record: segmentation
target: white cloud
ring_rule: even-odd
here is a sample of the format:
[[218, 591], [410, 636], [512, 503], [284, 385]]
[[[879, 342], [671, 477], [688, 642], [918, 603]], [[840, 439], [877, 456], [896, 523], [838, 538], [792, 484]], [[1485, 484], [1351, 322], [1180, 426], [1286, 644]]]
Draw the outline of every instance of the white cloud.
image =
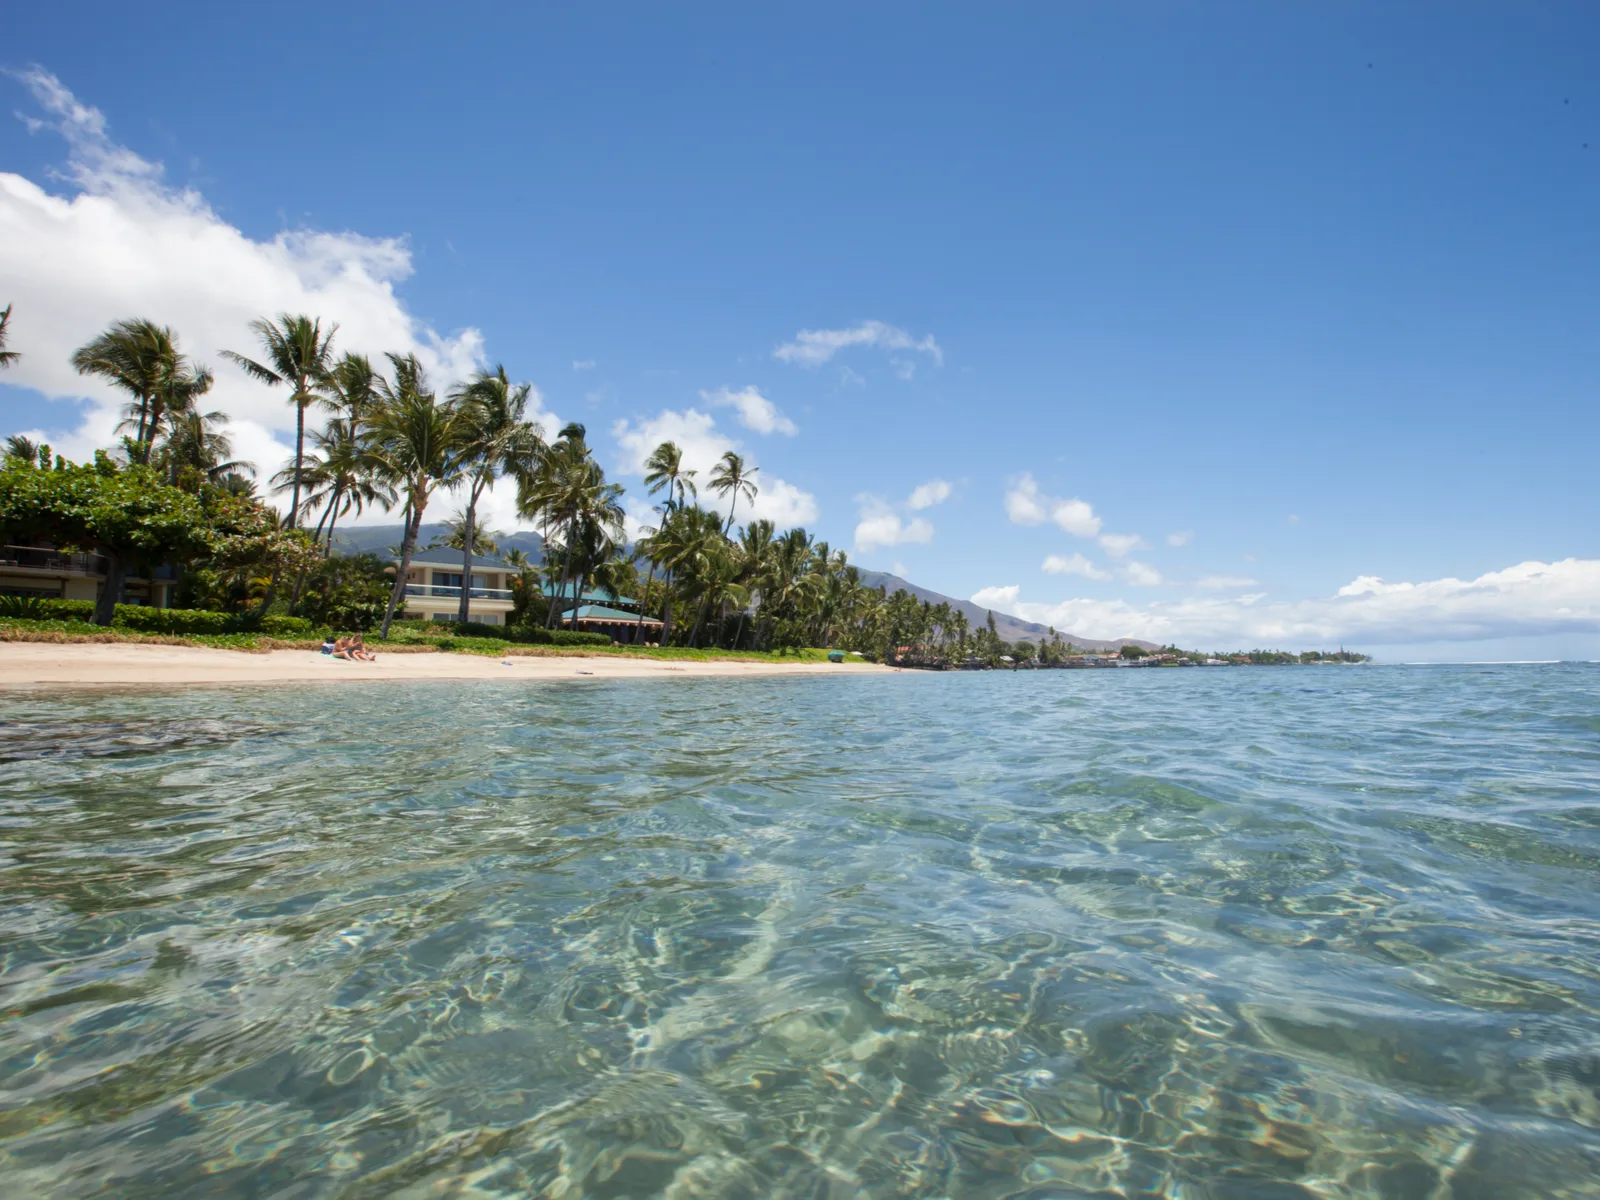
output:
[[1045, 558], [1041, 569], [1047, 573], [1077, 575], [1092, 580], [1108, 580], [1111, 576], [1108, 572], [1096, 566], [1081, 553], [1075, 553], [1069, 556], [1050, 555]]
[[1183, 547], [1188, 545], [1192, 539], [1193, 535], [1192, 531], [1179, 531], [1170, 533], [1166, 537], [1167, 544], [1172, 547]]
[[1089, 503], [1078, 498], [1066, 499], [1052, 498], [1043, 494], [1031, 474], [1025, 472], [1005, 494], [1005, 504], [1008, 517], [1014, 524], [1037, 525], [1048, 519], [1067, 532], [1080, 537], [1094, 537], [1101, 530], [1102, 522]]
[[579, 372], [593, 370], [597, 365], [595, 360], [573, 360], [572, 365], [572, 371]]
[[970, 597], [971, 602], [986, 609], [999, 609], [1009, 614], [1015, 615], [1012, 611], [1018, 600], [1020, 592], [1020, 585], [984, 587]]
[[1136, 561], [1130, 561], [1123, 569], [1123, 575], [1131, 585], [1143, 587], [1159, 586], [1163, 583], [1163, 579], [1158, 569], [1148, 564]]
[[[793, 341], [779, 345], [774, 351], [774, 357], [782, 361], [807, 367], [817, 367], [829, 362], [839, 351], [856, 346], [867, 346], [889, 351], [909, 351], [928, 354], [937, 365], [942, 365], [942, 351], [931, 334], [918, 339], [904, 330], [881, 321], [869, 320], [849, 329], [801, 330]], [[909, 360], [896, 360], [898, 373], [901, 363]], [[902, 378], [909, 378], [909, 374], [902, 374]]]
[[[696, 480], [703, 490], [712, 468], [725, 451], [741, 449], [740, 444], [717, 429], [713, 416], [691, 408], [683, 411], [663, 410], [654, 417], [633, 423], [625, 419], [615, 422], [611, 431], [623, 453], [618, 472], [642, 476], [646, 458], [663, 441], [673, 441], [682, 449], [685, 466], [698, 472]], [[762, 472], [756, 479], [759, 490], [753, 505], [741, 499], [735, 520], [740, 523], [753, 517], [771, 519], [781, 528], [814, 522], [819, 514], [814, 496], [790, 483]], [[702, 503], [726, 511], [726, 503], [706, 494]]]
[[91, 408], [82, 416], [62, 410], [40, 413], [40, 431], [62, 452], [79, 459], [110, 443], [124, 398], [96, 380], [78, 376], [68, 361], [72, 352], [119, 318], [145, 317], [173, 327], [185, 352], [214, 368], [217, 384], [205, 403], [228, 414], [236, 453], [256, 465], [264, 480], [291, 455], [293, 413], [282, 392], [252, 381], [216, 355], [224, 347], [249, 354], [257, 349], [247, 323], [266, 314], [307, 312], [339, 325], [335, 348], [380, 356], [383, 351], [416, 352], [441, 390], [482, 365], [484, 340], [475, 328], [443, 335], [410, 314], [395, 290], [412, 272], [412, 255], [404, 238], [299, 230], [256, 241], [221, 218], [197, 191], [166, 185], [162, 167], [111, 141], [103, 113], [79, 101], [53, 75], [36, 68], [17, 74], [46, 117], [26, 120], [32, 131], [52, 131], [66, 140], [67, 160], [57, 178], [67, 185], [58, 195], [17, 174], [0, 173], [0, 278], [14, 307], [10, 347], [24, 353], [4, 382], [38, 390], [50, 399], [88, 398]]
[[910, 543], [926, 544], [932, 540], [935, 530], [931, 522], [921, 517], [901, 517], [899, 510], [918, 512], [935, 506], [947, 499], [951, 493], [951, 484], [941, 479], [935, 479], [920, 485], [913, 490], [903, 505], [895, 506], [878, 494], [863, 494], [855, 497], [861, 508], [854, 538], [857, 550], [865, 551], [875, 548]]
[[1530, 561], [1469, 580], [1447, 578], [1417, 583], [1389, 583], [1375, 577], [1360, 577], [1329, 597], [1272, 602], [1259, 593], [1230, 597], [1194, 597], [1135, 606], [1123, 600], [1068, 599], [1054, 604], [1021, 601], [1017, 587], [983, 589], [980, 593], [1019, 617], [1090, 638], [1132, 637], [1199, 648], [1326, 648], [1341, 644], [1357, 649], [1439, 642], [1462, 643], [1506, 638], [1600, 633], [1600, 559], [1568, 559], [1552, 563]]
[[924, 510], [939, 504], [948, 499], [952, 491], [951, 485], [943, 479], [934, 479], [920, 485], [913, 490], [907, 501], [907, 508], [916, 511]]
[[1209, 590], [1229, 590], [1255, 586], [1257, 581], [1251, 577], [1228, 574], [1211, 574], [1201, 577], [1196, 583], [1197, 587]]
[[857, 498], [861, 504], [860, 519], [855, 530], [854, 539], [856, 548], [862, 551], [908, 543], [923, 544], [931, 542], [934, 532], [934, 526], [924, 518], [916, 517], [904, 519], [880, 497], [865, 495]]
[[1140, 536], [1135, 534], [1117, 534], [1107, 533], [1099, 537], [1099, 543], [1106, 552], [1113, 557], [1120, 558], [1124, 557], [1133, 550], [1147, 548], [1146, 544]]
[[713, 406], [732, 406], [738, 411], [740, 423], [749, 429], [762, 434], [780, 433], [790, 437], [798, 433], [798, 427], [769, 399], [765, 397], [752, 385], [735, 392], [726, 387], [699, 393], [704, 401]]

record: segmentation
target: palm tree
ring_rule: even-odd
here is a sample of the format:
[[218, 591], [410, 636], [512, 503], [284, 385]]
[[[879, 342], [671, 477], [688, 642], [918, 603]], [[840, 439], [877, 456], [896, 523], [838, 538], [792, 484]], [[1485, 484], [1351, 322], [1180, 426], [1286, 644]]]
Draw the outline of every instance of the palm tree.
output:
[[215, 484], [228, 474], [254, 475], [254, 468], [244, 462], [230, 459], [233, 452], [230, 438], [218, 428], [226, 422], [226, 414], [219, 411], [204, 413], [192, 406], [168, 414], [166, 436], [159, 449], [159, 460], [168, 473], [169, 482], [177, 486], [183, 471], [192, 471], [202, 480]]
[[459, 477], [460, 424], [457, 411], [452, 404], [438, 402], [415, 355], [389, 355], [395, 379], [379, 381], [380, 402], [371, 420], [372, 445], [383, 477], [396, 485], [406, 498], [406, 518], [400, 555], [401, 560], [382, 625], [381, 637], [386, 638], [396, 609], [405, 590], [407, 574], [426, 506], [435, 490], [453, 485]]
[[13, 365], [22, 355], [18, 352], [6, 350], [9, 322], [12, 312], [12, 307], [9, 303], [4, 310], [0, 310], [0, 369], [7, 368]]
[[7, 465], [13, 464], [31, 466], [42, 465], [40, 455], [41, 447], [31, 439], [23, 435], [11, 435], [6, 440], [4, 456]]
[[296, 437], [293, 494], [289, 517], [289, 529], [297, 528], [303, 470], [306, 408], [318, 398], [318, 389], [326, 386], [332, 368], [331, 345], [338, 326], [331, 326], [325, 335], [321, 332], [320, 319], [284, 313], [273, 322], [263, 318], [252, 322], [251, 326], [266, 352], [267, 366], [228, 349], [220, 352], [252, 377], [270, 386], [289, 385], [292, 390], [288, 401], [296, 407]]
[[[664, 516], [669, 519], [674, 511], [681, 509], [689, 497], [698, 495], [694, 480], [697, 471], [683, 467], [682, 450], [673, 442], [667, 441], [658, 445], [646, 460], [644, 481], [649, 494], [654, 495], [665, 488], [667, 493], [664, 508]], [[671, 631], [671, 607], [672, 575], [667, 571], [663, 607], [663, 627], [661, 637], [664, 645]], [[646, 598], [656, 561], [652, 554], [650, 573], [646, 586]], [[643, 616], [643, 606], [641, 605], [641, 623]]]
[[[565, 610], [565, 588], [577, 556], [577, 540], [586, 494], [599, 472], [586, 444], [586, 428], [579, 423], [570, 423], [562, 428], [555, 442], [546, 446], [531, 465], [519, 473], [518, 500], [519, 514], [542, 521], [547, 573], [555, 594], [555, 601], [547, 606], [546, 627], [551, 627]], [[559, 541], [563, 552], [559, 567], [551, 548]], [[577, 593], [581, 600], [581, 583]]]
[[[137, 432], [130, 459], [148, 464], [157, 446], [157, 440], [164, 429], [197, 412], [197, 402], [213, 387], [214, 377], [207, 367], [191, 363], [179, 353], [159, 380], [149, 399], [147, 411], [130, 403], [118, 432], [134, 427]], [[217, 420], [226, 420], [224, 413], [209, 414]]]
[[[367, 443], [366, 422], [379, 399], [378, 376], [367, 356], [345, 352], [317, 385], [319, 402], [335, 414], [320, 434], [312, 434], [317, 443], [313, 465], [302, 467], [303, 486], [311, 493], [303, 500], [302, 515], [307, 518], [318, 507], [323, 508], [314, 540], [320, 540], [326, 526], [327, 536], [326, 556], [331, 556], [334, 530], [338, 517], [353, 510], [358, 514], [369, 504], [393, 505], [395, 494], [375, 473], [375, 463]], [[273, 481], [281, 489], [292, 485], [292, 466]]]
[[156, 401], [182, 367], [173, 330], [144, 319], [127, 319], [116, 322], [106, 331], [73, 353], [71, 363], [80, 375], [96, 375], [131, 395], [130, 416], [136, 423], [135, 443], [141, 462], [148, 454], [143, 448], [154, 441], [159, 415]]
[[477, 508], [482, 492], [500, 476], [531, 471], [543, 447], [543, 431], [525, 416], [531, 387], [528, 383], [512, 385], [502, 364], [493, 371], [480, 371], [470, 382], [451, 393], [451, 401], [460, 409], [463, 426], [461, 457], [465, 465], [467, 492], [460, 546], [463, 552], [462, 586], [457, 620], [469, 621], [471, 568]]
[[[308, 520], [312, 512], [322, 509], [313, 534], [313, 543], [321, 543], [326, 534], [325, 558], [331, 554], [337, 518], [353, 511], [358, 515], [370, 505], [392, 506], [396, 498], [395, 490], [381, 477], [381, 464], [373, 451], [367, 431], [355, 429], [355, 422], [345, 417], [330, 418], [323, 430], [311, 434], [315, 444], [302, 461], [303, 494], [301, 520]], [[278, 492], [292, 486], [295, 466], [292, 459], [270, 481]]]
[[714, 467], [709, 480], [710, 489], [721, 495], [732, 493], [729, 516], [724, 531], [725, 536], [731, 530], [736, 504], [741, 494], [753, 502], [759, 490], [752, 479], [759, 471], [759, 467], [747, 467], [742, 456], [732, 451], [727, 451]]
[[749, 522], [742, 530], [738, 548], [740, 564], [740, 581], [747, 591], [747, 604], [741, 610], [733, 644], [736, 649], [742, 636], [751, 597], [758, 604], [762, 602], [772, 566], [775, 526], [770, 520], [760, 519]]

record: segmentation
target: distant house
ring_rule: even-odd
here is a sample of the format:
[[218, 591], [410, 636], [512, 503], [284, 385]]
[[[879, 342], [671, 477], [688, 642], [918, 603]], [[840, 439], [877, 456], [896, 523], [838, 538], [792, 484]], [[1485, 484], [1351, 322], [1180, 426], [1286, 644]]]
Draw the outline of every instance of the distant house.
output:
[[[35, 596], [45, 598], [96, 601], [106, 577], [106, 560], [99, 555], [64, 551], [47, 544], [0, 546], [0, 595]], [[171, 587], [176, 583], [175, 574], [170, 566], [160, 566], [149, 572], [134, 565], [125, 576], [118, 602], [169, 608]]]
[[473, 556], [470, 578], [463, 581], [461, 552], [445, 548], [416, 551], [413, 556], [406, 577], [404, 608], [400, 615], [408, 619], [447, 622], [457, 620], [462, 586], [470, 587], [470, 615], [472, 620], [493, 625], [505, 624], [512, 609], [511, 581], [519, 572], [503, 560], [485, 556]]
[[[513, 607], [511, 585], [519, 571], [501, 559], [474, 555], [469, 579], [463, 580], [461, 551], [446, 549], [416, 551], [407, 572], [404, 607], [400, 615], [407, 619], [441, 622], [457, 621], [462, 586], [470, 588], [470, 619], [490, 625], [508, 624]], [[574, 614], [570, 586], [561, 597], [562, 617], [559, 625], [583, 631], [602, 632], [622, 643], [659, 641], [663, 622], [647, 616], [641, 620], [638, 601], [601, 589], [584, 590]], [[547, 585], [541, 589], [548, 599], [555, 601], [556, 591]]]

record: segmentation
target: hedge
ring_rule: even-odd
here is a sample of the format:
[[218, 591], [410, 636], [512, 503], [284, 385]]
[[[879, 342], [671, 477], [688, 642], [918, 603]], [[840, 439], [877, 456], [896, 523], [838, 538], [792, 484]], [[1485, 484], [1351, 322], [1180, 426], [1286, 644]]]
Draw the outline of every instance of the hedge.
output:
[[574, 631], [561, 629], [549, 630], [537, 626], [519, 625], [501, 626], [469, 621], [448, 623], [446, 627], [452, 636], [489, 638], [521, 644], [542, 644], [564, 646], [611, 646], [612, 638], [604, 633]]
[[[276, 615], [253, 620], [250, 614], [232, 614], [201, 610], [165, 609], [139, 605], [119, 604], [115, 606], [112, 626], [165, 635], [220, 635], [258, 632], [268, 636], [288, 638], [312, 636], [315, 627], [308, 618]], [[94, 606], [93, 601], [40, 598], [28, 604], [33, 619], [92, 622]]]

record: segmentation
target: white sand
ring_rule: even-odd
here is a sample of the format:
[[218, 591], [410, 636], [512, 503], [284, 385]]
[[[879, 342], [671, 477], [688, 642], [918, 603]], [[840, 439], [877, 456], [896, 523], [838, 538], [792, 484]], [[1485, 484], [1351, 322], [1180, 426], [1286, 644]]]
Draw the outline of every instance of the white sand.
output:
[[375, 664], [334, 660], [315, 651], [285, 650], [257, 653], [193, 647], [120, 643], [22, 643], [0, 643], [0, 687], [273, 683], [372, 680], [526, 679], [531, 680], [715, 676], [757, 677], [784, 674], [839, 675], [883, 672], [891, 669], [853, 659], [842, 664], [668, 661], [629, 657], [523, 656], [503, 658], [451, 653], [385, 654], [381, 646], [373, 646], [379, 657]]

